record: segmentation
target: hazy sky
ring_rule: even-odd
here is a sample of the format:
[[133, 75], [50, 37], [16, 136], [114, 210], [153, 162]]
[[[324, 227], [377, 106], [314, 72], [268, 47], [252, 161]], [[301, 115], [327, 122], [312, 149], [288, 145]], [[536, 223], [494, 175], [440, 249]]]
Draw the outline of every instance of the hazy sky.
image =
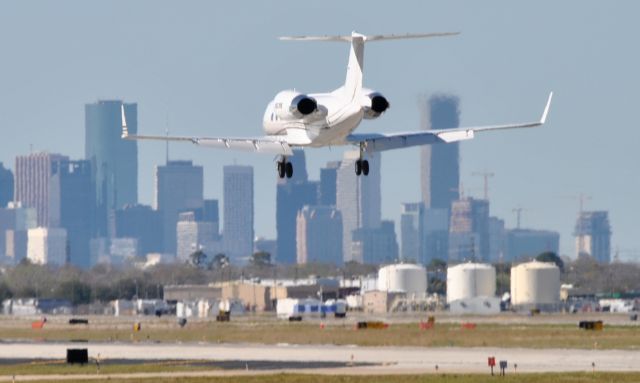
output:
[[[640, 130], [638, 119], [640, 54], [638, 48], [640, 2], [546, 1], [409, 1], [405, 2], [339, 1], [301, 2], [231, 1], [5, 1], [0, 3], [0, 160], [13, 169], [15, 156], [37, 150], [66, 153], [76, 159], [84, 156], [84, 104], [106, 98], [138, 103], [140, 133], [163, 133], [168, 124], [173, 134], [219, 136], [253, 136], [262, 134], [261, 119], [267, 102], [281, 89], [294, 88], [306, 92], [328, 91], [343, 83], [348, 51], [347, 44], [279, 42], [278, 35], [305, 34], [391, 33], [461, 31], [460, 37], [368, 44], [365, 54], [365, 86], [384, 92], [392, 108], [376, 122], [364, 121], [359, 130], [389, 132], [419, 129], [419, 95], [447, 91], [460, 96], [463, 126], [538, 120], [549, 90], [556, 92], [547, 125], [539, 129], [487, 133], [461, 145], [462, 177], [466, 194], [482, 196], [482, 180], [470, 173], [485, 169], [496, 173], [490, 184], [491, 212], [515, 227], [514, 207], [523, 206], [523, 227], [553, 229], [561, 232], [561, 254], [574, 254], [572, 231], [578, 208], [577, 195], [582, 192], [592, 197], [585, 208], [609, 210], [613, 232], [612, 245], [623, 257], [640, 256], [638, 236], [640, 208]], [[205, 197], [222, 199], [222, 165], [235, 162], [255, 166], [256, 234], [275, 237], [275, 167], [271, 156], [227, 152], [176, 144], [171, 147], [172, 159], [191, 159], [205, 168]], [[386, 152], [382, 158], [383, 217], [398, 219], [401, 203], [420, 200], [419, 149]], [[139, 142], [139, 201], [149, 204], [152, 200], [153, 166], [164, 161], [164, 143]], [[342, 149], [306, 151], [311, 178], [316, 178], [325, 162], [342, 158]]]

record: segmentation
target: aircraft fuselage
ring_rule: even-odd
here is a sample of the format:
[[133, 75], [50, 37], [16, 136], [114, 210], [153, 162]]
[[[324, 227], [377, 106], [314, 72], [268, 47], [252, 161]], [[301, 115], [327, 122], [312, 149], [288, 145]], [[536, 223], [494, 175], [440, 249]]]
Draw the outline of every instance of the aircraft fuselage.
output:
[[[281, 91], [268, 105], [263, 116], [263, 127], [266, 134], [270, 136], [285, 136], [287, 141], [291, 145], [316, 147], [345, 144], [345, 138], [357, 128], [365, 115], [367, 97], [363, 100], [351, 100], [344, 95], [344, 89], [340, 88], [330, 93], [318, 93], [305, 95], [291, 90]], [[313, 100], [316, 105], [313, 111], [307, 114], [301, 113], [296, 107], [296, 98], [301, 99], [301, 97]]]

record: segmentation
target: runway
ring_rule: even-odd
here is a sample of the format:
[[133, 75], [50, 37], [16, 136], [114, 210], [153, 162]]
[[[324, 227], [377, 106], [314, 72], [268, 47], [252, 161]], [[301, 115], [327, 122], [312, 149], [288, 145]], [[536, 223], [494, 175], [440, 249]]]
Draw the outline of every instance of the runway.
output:
[[[325, 345], [284, 345], [230, 344], [172, 344], [140, 343], [136, 344], [114, 343], [0, 343], [0, 359], [65, 359], [67, 348], [88, 348], [91, 359], [99, 356], [102, 361], [113, 359], [132, 359], [144, 361], [171, 360], [208, 360], [241, 362], [250, 369], [253, 362], [332, 362], [345, 365], [344, 372], [376, 374], [435, 373], [461, 372], [472, 373], [485, 373], [489, 371], [486, 360], [490, 356], [495, 356], [497, 361], [504, 360], [508, 361], [508, 369], [513, 372], [516, 364], [518, 372], [552, 372], [591, 371], [594, 363], [596, 371], [638, 371], [640, 367], [640, 350], [604, 350], [489, 348], [440, 348], [343, 346]], [[348, 367], [352, 363], [371, 364], [366, 366]], [[335, 372], [343, 368], [331, 368]]]

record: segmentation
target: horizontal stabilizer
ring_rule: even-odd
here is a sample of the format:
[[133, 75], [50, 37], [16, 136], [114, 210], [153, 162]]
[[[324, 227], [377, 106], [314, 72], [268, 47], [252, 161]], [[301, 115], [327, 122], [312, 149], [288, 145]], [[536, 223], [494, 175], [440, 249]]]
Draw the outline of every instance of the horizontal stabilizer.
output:
[[314, 36], [284, 36], [279, 38], [280, 40], [287, 41], [322, 41], [345, 42], [351, 42], [354, 37], [363, 38], [364, 42], [375, 41], [408, 39], [439, 37], [453, 36], [461, 33], [459, 32], [439, 32], [433, 33], [411, 34], [403, 34], [395, 35], [397, 34], [383, 35], [362, 35], [355, 32], [351, 35], [336, 35]]

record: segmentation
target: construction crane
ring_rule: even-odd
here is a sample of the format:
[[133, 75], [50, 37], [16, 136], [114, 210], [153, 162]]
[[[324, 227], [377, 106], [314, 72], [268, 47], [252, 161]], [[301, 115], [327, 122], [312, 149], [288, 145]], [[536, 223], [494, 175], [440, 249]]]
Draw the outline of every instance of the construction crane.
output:
[[527, 210], [521, 207], [517, 207], [512, 209], [512, 212], [516, 213], [517, 223], [516, 228], [519, 229], [521, 228], [521, 216], [522, 212]]
[[586, 201], [590, 200], [593, 198], [592, 197], [581, 192], [580, 194], [574, 195], [565, 196], [562, 198], [566, 198], [575, 200], [579, 201], [579, 214], [582, 214]]
[[488, 201], [489, 182], [489, 178], [493, 177], [496, 175], [492, 172], [485, 171], [479, 172], [481, 171], [477, 171], [472, 173], [472, 176], [482, 176], [484, 180], [484, 199]]

